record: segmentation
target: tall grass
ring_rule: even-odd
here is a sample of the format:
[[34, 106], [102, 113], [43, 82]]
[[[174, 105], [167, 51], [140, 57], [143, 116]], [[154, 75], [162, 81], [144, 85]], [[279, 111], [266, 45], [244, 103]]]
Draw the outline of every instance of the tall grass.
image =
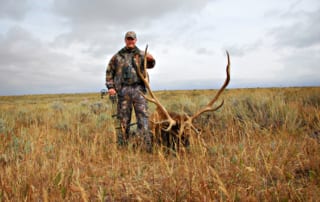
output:
[[[202, 129], [200, 137], [191, 137], [191, 148], [183, 149], [174, 155], [169, 155], [156, 147], [152, 155], [134, 148], [118, 149], [115, 144], [115, 132], [111, 115], [111, 104], [109, 100], [100, 98], [99, 94], [34, 95], [9, 97], [0, 97], [0, 201], [174, 201], [316, 201], [320, 199], [320, 88], [280, 88], [278, 89], [234, 89], [225, 91], [221, 98], [225, 100], [224, 106], [216, 112], [204, 114], [197, 120], [196, 125]], [[168, 109], [182, 112], [193, 113], [212, 98], [215, 90], [194, 90], [192, 91], [166, 91], [156, 92], [157, 96]], [[150, 112], [155, 107], [149, 104]]]

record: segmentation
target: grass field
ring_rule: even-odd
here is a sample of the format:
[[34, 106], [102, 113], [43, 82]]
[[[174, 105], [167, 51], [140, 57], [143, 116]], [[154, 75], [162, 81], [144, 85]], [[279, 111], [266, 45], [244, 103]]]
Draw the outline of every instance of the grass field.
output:
[[[99, 94], [75, 94], [8, 96], [0, 96], [0, 201], [320, 201], [320, 87], [302, 88], [236, 89], [226, 90], [221, 97], [226, 102], [219, 111], [202, 115], [196, 123], [203, 129], [200, 137], [192, 137], [190, 148], [181, 150], [176, 155], [164, 153], [156, 148], [152, 154], [129, 147], [125, 149], [117, 149], [115, 142], [115, 132], [111, 115], [111, 103], [107, 98], [101, 99]], [[209, 101], [215, 92], [214, 90], [191, 90], [189, 91], [159, 91], [155, 93], [167, 109], [181, 112], [194, 112]], [[155, 107], [149, 103], [150, 113]]]

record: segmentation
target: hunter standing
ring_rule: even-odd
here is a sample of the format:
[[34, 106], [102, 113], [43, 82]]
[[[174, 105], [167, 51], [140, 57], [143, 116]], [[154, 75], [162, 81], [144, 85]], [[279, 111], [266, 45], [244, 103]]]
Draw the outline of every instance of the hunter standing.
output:
[[[139, 49], [136, 45], [137, 40], [136, 33], [132, 31], [130, 31], [125, 34], [125, 46], [112, 57], [106, 69], [106, 86], [108, 89], [109, 96], [117, 96], [118, 100], [117, 107], [117, 116], [120, 122], [120, 129], [117, 133], [117, 141], [118, 145], [122, 145], [126, 144], [129, 137], [132, 111], [132, 108], [134, 108], [137, 121], [137, 127], [138, 129], [137, 134], [144, 139], [147, 151], [151, 151], [152, 147], [151, 139], [151, 135], [149, 131], [147, 108], [147, 101], [140, 92], [146, 94], [146, 89], [143, 82], [137, 73], [137, 66], [143, 67], [144, 56], [144, 52]], [[149, 54], [147, 54], [147, 68], [153, 68], [155, 65], [155, 59]]]

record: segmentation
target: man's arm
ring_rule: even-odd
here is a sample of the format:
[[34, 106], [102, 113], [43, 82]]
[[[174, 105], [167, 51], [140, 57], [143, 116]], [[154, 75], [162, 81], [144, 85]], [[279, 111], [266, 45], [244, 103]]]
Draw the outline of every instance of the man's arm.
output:
[[108, 89], [109, 95], [113, 95], [116, 94], [114, 81], [115, 69], [115, 57], [112, 57], [112, 58], [109, 63], [106, 69], [106, 82], [105, 84]]

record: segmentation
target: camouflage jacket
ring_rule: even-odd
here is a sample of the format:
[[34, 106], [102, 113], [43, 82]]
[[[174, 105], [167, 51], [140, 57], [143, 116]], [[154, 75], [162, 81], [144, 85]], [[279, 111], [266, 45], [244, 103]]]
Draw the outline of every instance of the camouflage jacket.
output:
[[[125, 85], [130, 85], [139, 84], [144, 85], [142, 81], [137, 73], [137, 65], [140, 64], [141, 69], [143, 72], [143, 66], [144, 52], [140, 50], [136, 47], [133, 49], [128, 49], [124, 47], [113, 56], [110, 61], [107, 67], [106, 72], [106, 85], [108, 89], [114, 88], [117, 92]], [[155, 60], [150, 58], [147, 62], [147, 68], [153, 68], [155, 64]]]

